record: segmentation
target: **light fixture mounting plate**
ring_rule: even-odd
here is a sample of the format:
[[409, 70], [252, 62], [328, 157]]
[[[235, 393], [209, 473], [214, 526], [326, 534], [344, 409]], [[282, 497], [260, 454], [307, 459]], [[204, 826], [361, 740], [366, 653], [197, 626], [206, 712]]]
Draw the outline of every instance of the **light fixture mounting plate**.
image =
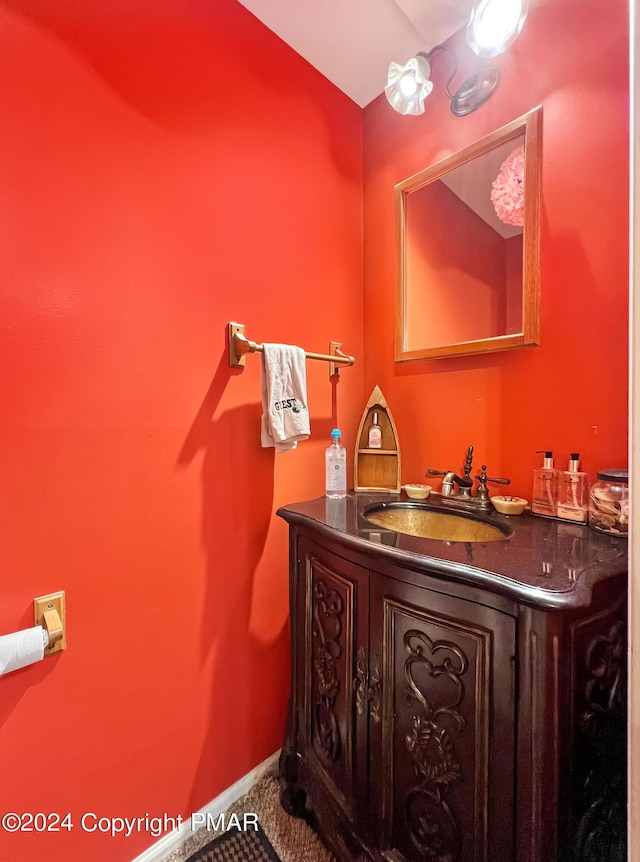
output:
[[451, 111], [456, 117], [464, 116], [474, 111], [488, 99], [498, 87], [501, 77], [500, 71], [497, 67], [488, 66], [465, 81], [451, 98]]

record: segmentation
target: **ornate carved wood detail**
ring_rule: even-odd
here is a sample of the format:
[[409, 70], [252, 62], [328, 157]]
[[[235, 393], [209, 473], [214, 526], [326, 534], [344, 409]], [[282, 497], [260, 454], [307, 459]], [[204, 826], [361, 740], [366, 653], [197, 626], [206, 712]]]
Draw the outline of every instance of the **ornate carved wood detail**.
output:
[[366, 660], [364, 647], [359, 646], [356, 657], [356, 673], [353, 682], [353, 688], [355, 695], [355, 700], [357, 713], [361, 716], [364, 714], [367, 702], [367, 677]]
[[341, 638], [342, 632], [342, 616], [344, 609], [343, 601], [337, 591], [327, 586], [323, 580], [316, 579], [313, 587], [312, 606], [313, 620], [312, 633], [314, 641], [314, 666], [317, 678], [317, 701], [314, 706], [316, 722], [316, 742], [322, 754], [331, 762], [337, 761], [341, 752], [341, 738], [335, 708], [340, 686], [336, 663], [342, 654]]
[[370, 684], [368, 690], [368, 696], [370, 703], [370, 716], [375, 723], [380, 723], [381, 719], [381, 698], [382, 694], [380, 664], [377, 656], [373, 656], [371, 665]]
[[623, 658], [626, 653], [626, 626], [624, 620], [617, 620], [605, 634], [600, 634], [592, 638], [587, 649], [585, 661], [589, 676], [585, 689], [585, 699], [587, 706], [582, 723], [585, 733], [592, 738], [599, 735], [598, 719], [620, 707], [626, 702], [625, 683], [623, 676]]
[[[468, 658], [460, 647], [453, 642], [443, 640], [433, 641], [423, 632], [415, 629], [405, 632], [403, 643], [408, 656], [403, 667], [408, 687], [406, 702], [411, 706], [420, 705], [420, 712], [413, 715], [413, 726], [405, 738], [407, 749], [412, 759], [418, 784], [407, 794], [405, 808], [406, 822], [412, 842], [428, 862], [454, 862], [459, 858], [461, 849], [461, 835], [456, 819], [446, 800], [450, 786], [460, 778], [461, 767], [450, 730], [459, 733], [465, 729], [466, 721], [459, 709], [465, 694], [462, 677], [469, 665]], [[432, 679], [444, 677], [450, 682], [448, 698], [438, 701], [416, 680], [415, 672], [418, 667]]]
[[578, 718], [578, 734], [577, 743], [580, 749], [581, 766], [576, 789], [578, 793], [575, 800], [576, 822], [574, 838], [575, 860], [582, 862], [618, 862], [627, 858], [626, 840], [626, 625], [623, 619], [609, 619], [606, 629], [591, 637], [584, 653], [584, 671], [582, 695], [583, 712]]

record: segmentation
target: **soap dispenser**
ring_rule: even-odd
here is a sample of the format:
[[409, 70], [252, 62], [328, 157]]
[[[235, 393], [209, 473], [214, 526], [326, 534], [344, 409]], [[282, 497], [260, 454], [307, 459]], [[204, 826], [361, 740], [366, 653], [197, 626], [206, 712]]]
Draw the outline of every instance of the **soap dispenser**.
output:
[[571, 453], [567, 470], [559, 473], [558, 481], [557, 516], [562, 519], [586, 523], [588, 515], [589, 504], [588, 500], [589, 482], [589, 477], [587, 473], [580, 471], [579, 453]]
[[543, 467], [534, 470], [531, 510], [535, 513], [552, 517], [557, 515], [558, 470], [554, 468], [553, 452], [548, 450], [538, 450], [537, 454], [544, 454]]

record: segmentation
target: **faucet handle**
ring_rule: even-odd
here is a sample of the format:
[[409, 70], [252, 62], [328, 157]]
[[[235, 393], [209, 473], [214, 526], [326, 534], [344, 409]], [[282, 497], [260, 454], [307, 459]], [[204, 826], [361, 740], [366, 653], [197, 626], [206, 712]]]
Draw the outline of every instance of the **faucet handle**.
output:
[[510, 484], [510, 479], [502, 477], [486, 477], [486, 481], [495, 484], [506, 485]]
[[481, 486], [481, 487], [485, 488], [487, 482], [504, 485], [510, 484], [510, 479], [502, 477], [488, 477], [486, 473], [486, 465], [482, 465], [480, 474], [473, 477], [478, 480]]
[[511, 479], [506, 479], [501, 476], [487, 476], [487, 465], [483, 464], [479, 475], [474, 477], [477, 479], [480, 484], [476, 496], [483, 500], [489, 500], [489, 493], [487, 490], [487, 482], [492, 482], [496, 485], [511, 485]]

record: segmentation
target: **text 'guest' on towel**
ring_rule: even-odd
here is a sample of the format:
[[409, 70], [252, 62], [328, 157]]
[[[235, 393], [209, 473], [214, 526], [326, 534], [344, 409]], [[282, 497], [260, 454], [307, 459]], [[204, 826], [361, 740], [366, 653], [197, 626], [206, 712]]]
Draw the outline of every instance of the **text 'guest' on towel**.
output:
[[296, 448], [298, 442], [307, 439], [310, 435], [309, 413], [307, 403], [306, 378], [306, 357], [303, 349], [292, 345], [263, 343], [261, 390], [263, 411], [261, 426], [261, 442], [263, 447], [275, 447], [277, 452], [283, 452]]

